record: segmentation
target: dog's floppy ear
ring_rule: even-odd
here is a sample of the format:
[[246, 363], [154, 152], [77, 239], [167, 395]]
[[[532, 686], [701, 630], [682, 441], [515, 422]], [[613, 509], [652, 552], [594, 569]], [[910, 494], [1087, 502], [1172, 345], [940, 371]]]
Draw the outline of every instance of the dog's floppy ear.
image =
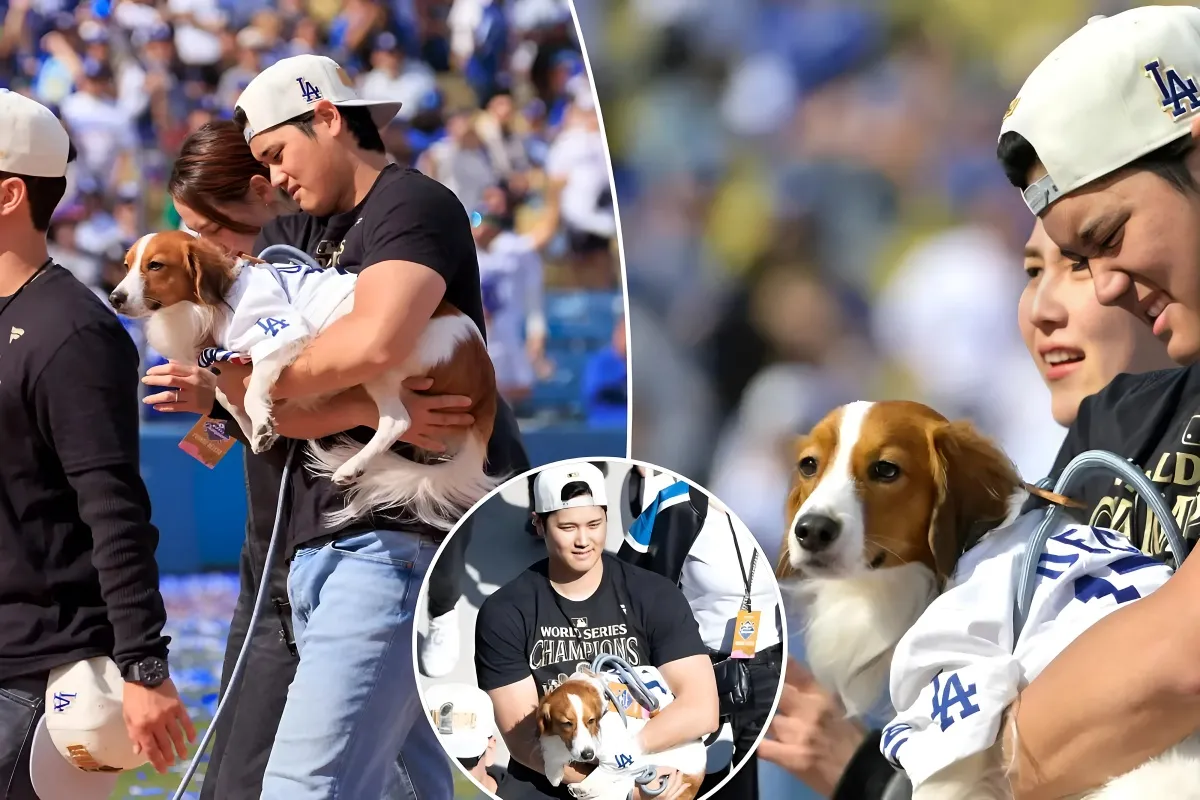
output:
[[551, 722], [550, 708], [548, 703], [544, 699], [538, 708], [536, 714], [537, 729], [539, 737], [544, 736]]
[[786, 505], [786, 526], [776, 566], [776, 577], [780, 580], [789, 578], [797, 573], [790, 562], [789, 545], [789, 538], [792, 534], [792, 526], [797, 513], [817, 483], [814, 479], [804, 480], [798, 470], [798, 457], [808, 446], [811, 437], [807, 436], [798, 437], [792, 450], [793, 461], [792, 478], [792, 487], [789, 492]]
[[951, 575], [961, 554], [985, 533], [996, 527], [1008, 516], [1010, 499], [1023, 485], [1013, 463], [995, 444], [976, 430], [968, 421], [936, 423], [928, 432], [933, 477], [937, 488], [937, 499], [930, 522], [929, 543], [938, 577], [944, 580]]
[[223, 301], [225, 294], [233, 280], [232, 271], [232, 260], [219, 247], [199, 237], [190, 237], [185, 245], [187, 264], [193, 280], [198, 301], [204, 305], [217, 306]]

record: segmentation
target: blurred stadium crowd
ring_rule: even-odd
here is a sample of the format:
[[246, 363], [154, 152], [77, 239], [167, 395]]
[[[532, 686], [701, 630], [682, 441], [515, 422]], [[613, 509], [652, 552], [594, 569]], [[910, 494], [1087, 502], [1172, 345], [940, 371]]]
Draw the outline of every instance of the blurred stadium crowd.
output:
[[613, 158], [629, 286], [634, 398], [633, 456], [686, 474], [726, 500], [774, 555], [785, 527], [783, 506], [793, 466], [792, 439], [844, 401], [889, 397], [922, 400], [949, 416], [970, 418], [1000, 441], [1028, 479], [1039, 480], [1049, 469], [1064, 432], [1050, 419], [1048, 394], [1019, 336], [1016, 306], [1025, 281], [1022, 249], [1034, 222], [994, 160], [1000, 119], [1030, 69], [1089, 14], [1118, 12], [1133, 3], [1089, 0], [738, 0], [578, 0], [581, 27], [594, 72]]
[[[104, 296], [120, 277], [124, 253], [143, 232], [180, 226], [165, 187], [175, 155], [186, 137], [210, 119], [231, 118], [234, 100], [255, 74], [279, 58], [302, 53], [327, 54], [346, 67], [365, 96], [397, 97], [405, 104], [383, 136], [392, 160], [417, 167], [453, 188], [477, 225], [486, 217], [536, 241], [538, 253], [518, 264], [483, 265], [483, 287], [499, 351], [528, 348], [529, 358], [496, 357], [498, 376], [522, 418], [550, 422], [567, 420], [622, 427], [626, 408], [623, 307], [609, 174], [591, 88], [566, 0], [0, 0], [0, 86], [27, 94], [56, 110], [80, 152], [50, 233], [53, 257]], [[481, 261], [503, 249], [497, 242], [481, 245]], [[160, 359], [146, 351], [147, 365]]]

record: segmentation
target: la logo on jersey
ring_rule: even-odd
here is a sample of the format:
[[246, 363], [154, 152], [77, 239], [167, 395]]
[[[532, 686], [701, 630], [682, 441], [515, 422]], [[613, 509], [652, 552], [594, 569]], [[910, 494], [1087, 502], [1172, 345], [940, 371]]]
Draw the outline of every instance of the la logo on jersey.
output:
[[[1183, 77], [1173, 68], [1165, 67], [1156, 59], [1143, 66], [1147, 74], [1153, 78], [1159, 92], [1162, 108], [1169, 111], [1174, 120], [1186, 114], [1200, 108], [1200, 91], [1193, 77]], [[1183, 104], [1186, 99], [1187, 107]]]
[[322, 99], [323, 95], [319, 89], [309, 81], [303, 77], [299, 77], [296, 79], [302, 93], [305, 102], [310, 104]]

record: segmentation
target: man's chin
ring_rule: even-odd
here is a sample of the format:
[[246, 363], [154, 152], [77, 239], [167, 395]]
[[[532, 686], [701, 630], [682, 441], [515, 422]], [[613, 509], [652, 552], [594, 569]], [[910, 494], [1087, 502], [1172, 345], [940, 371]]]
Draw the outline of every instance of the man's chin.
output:
[[1165, 342], [1168, 357], [1177, 364], [1185, 367], [1200, 362], [1200, 335], [1195, 335], [1190, 332], [1179, 332], [1167, 330], [1160, 338]]

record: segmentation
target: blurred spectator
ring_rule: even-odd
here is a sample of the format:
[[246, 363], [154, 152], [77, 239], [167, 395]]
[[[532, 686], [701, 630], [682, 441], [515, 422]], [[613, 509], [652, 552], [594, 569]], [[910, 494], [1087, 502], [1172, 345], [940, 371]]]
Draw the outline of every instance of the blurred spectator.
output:
[[597, 426], [621, 426], [627, 421], [628, 387], [625, 318], [620, 316], [614, 326], [611, 345], [592, 355], [586, 364], [583, 386], [584, 400], [588, 421]]
[[611, 251], [616, 238], [616, 215], [610, 181], [606, 144], [600, 130], [599, 120], [590, 85], [577, 85], [571, 104], [565, 113], [564, 125], [548, 151], [546, 169], [551, 192], [560, 193], [561, 214], [566, 227], [580, 282], [596, 288], [608, 288], [616, 285], [618, 277], [612, 266]]
[[474, 110], [457, 110], [446, 119], [446, 136], [429, 147], [418, 161], [417, 166], [424, 173], [438, 180], [453, 191], [465, 208], [472, 209], [482, 207], [484, 190], [497, 182], [500, 176], [492, 163], [474, 126]]
[[472, 217], [478, 256], [489, 353], [495, 366], [497, 383], [501, 394], [514, 406], [529, 397], [537, 377], [546, 378], [550, 370], [545, 353], [547, 327], [544, 303], [544, 276], [541, 252], [556, 231], [553, 217], [544, 214], [539, 226], [522, 235], [514, 232], [513, 197], [507, 185], [499, 184], [485, 189], [483, 206]]
[[431, 68], [422, 62], [409, 60], [399, 45], [396, 35], [388, 30], [375, 36], [370, 58], [371, 70], [362, 75], [359, 82], [359, 90], [364, 98], [394, 98], [404, 103], [397, 116], [402, 120], [409, 121], [416, 115], [422, 100], [427, 94], [438, 91], [435, 74]]

